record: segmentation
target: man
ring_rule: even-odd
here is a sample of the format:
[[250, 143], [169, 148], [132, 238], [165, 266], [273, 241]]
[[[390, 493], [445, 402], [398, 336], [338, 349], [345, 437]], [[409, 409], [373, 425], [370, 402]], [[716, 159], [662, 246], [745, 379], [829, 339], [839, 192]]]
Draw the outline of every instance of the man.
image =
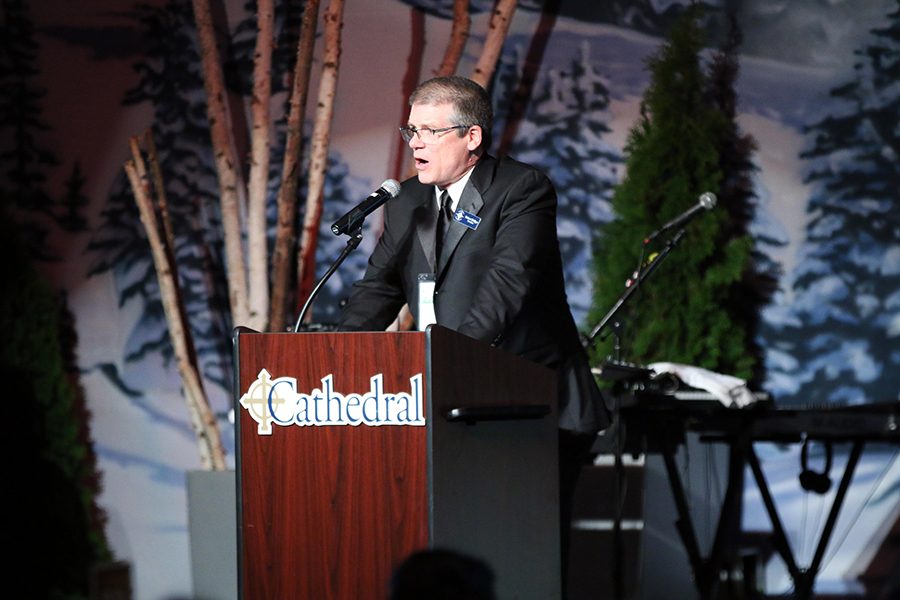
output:
[[[550, 180], [536, 169], [510, 159], [497, 160], [487, 154], [493, 118], [490, 99], [484, 88], [462, 77], [440, 77], [422, 83], [411, 95], [408, 124], [400, 131], [412, 150], [418, 176], [403, 182], [400, 194], [385, 205], [385, 227], [362, 280], [356, 283], [343, 313], [342, 330], [382, 330], [391, 323], [406, 302], [420, 328], [431, 315], [420, 314], [419, 306], [432, 306], [436, 323], [556, 370], [559, 384], [560, 474], [563, 546], [566, 550], [570, 503], [578, 471], [597, 432], [607, 426], [610, 419], [594, 380], [567, 303], [556, 226], [556, 196]], [[432, 297], [420, 298], [421, 289]]]

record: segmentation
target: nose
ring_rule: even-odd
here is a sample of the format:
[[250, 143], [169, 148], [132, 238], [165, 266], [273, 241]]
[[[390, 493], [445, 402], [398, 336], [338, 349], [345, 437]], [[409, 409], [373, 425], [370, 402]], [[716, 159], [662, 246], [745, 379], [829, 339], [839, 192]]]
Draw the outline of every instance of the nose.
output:
[[418, 133], [414, 133], [408, 143], [409, 147], [414, 150], [420, 148], [424, 147], [424, 144], [419, 137]]

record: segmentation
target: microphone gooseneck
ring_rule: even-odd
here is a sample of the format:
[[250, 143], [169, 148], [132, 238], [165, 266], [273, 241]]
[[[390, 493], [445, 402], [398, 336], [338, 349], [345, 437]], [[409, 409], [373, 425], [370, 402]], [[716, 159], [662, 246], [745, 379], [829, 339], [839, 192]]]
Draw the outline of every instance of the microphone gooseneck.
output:
[[352, 251], [358, 247], [363, 238], [362, 227], [365, 217], [386, 202], [400, 194], [400, 183], [393, 179], [388, 179], [383, 182], [381, 187], [331, 225], [332, 232], [336, 235], [346, 234], [349, 236], [345, 247], [335, 261], [329, 268], [323, 277], [319, 280], [306, 300], [302, 309], [299, 314], [294, 327], [294, 332], [299, 332], [314, 299], [327, 281]]
[[400, 183], [393, 179], [386, 179], [379, 188], [356, 206], [341, 217], [331, 225], [331, 229], [334, 235], [340, 235], [353, 232], [356, 229], [361, 227], [365, 217], [389, 200], [400, 194]]

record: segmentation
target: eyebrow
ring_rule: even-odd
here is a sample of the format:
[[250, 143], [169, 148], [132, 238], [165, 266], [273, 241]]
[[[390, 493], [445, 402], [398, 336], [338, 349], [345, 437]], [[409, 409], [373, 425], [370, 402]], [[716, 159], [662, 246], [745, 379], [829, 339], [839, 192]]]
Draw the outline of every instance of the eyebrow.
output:
[[[407, 127], [413, 128], [417, 130], [424, 129], [441, 129], [446, 126], [440, 126], [432, 124], [424, 124], [417, 126], [411, 123], [407, 123]], [[449, 125], [452, 126], [454, 125]]]

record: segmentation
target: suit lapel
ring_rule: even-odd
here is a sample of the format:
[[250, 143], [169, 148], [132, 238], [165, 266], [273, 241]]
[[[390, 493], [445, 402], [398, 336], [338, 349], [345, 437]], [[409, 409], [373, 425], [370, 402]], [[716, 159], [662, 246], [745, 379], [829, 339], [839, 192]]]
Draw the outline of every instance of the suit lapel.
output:
[[432, 272], [436, 272], [435, 241], [435, 236], [437, 220], [437, 214], [433, 186], [424, 186], [422, 196], [417, 206], [414, 211], [414, 219], [417, 235], [422, 248]]
[[[454, 219], [451, 222], [447, 232], [447, 236], [444, 242], [440, 259], [438, 265], [438, 273], [442, 272], [457, 246], [469, 229]], [[464, 189], [457, 207], [457, 211], [462, 210], [472, 214], [477, 214], [484, 204], [482, 196], [470, 181]]]

